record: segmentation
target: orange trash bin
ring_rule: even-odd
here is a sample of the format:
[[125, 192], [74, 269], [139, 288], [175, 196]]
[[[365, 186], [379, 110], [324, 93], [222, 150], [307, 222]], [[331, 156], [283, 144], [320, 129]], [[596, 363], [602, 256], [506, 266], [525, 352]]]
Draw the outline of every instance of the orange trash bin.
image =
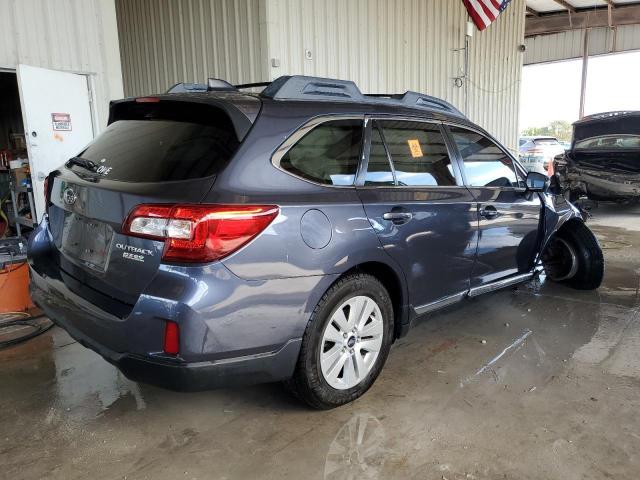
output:
[[0, 271], [0, 313], [13, 312], [22, 312], [34, 307], [29, 294], [29, 270], [26, 262], [15, 264], [10, 264]]

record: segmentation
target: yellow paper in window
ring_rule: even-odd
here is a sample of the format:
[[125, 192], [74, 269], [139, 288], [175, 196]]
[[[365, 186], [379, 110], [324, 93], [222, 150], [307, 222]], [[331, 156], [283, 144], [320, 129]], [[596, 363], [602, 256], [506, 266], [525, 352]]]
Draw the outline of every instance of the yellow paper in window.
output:
[[410, 139], [409, 138], [408, 143], [412, 157], [415, 158], [423, 157], [423, 153], [422, 150], [419, 140], [415, 139]]

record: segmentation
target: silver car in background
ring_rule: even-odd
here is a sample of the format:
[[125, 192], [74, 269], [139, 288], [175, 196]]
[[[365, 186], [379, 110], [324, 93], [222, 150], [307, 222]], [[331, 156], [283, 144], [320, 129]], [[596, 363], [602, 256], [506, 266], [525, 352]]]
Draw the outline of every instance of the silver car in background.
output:
[[565, 149], [557, 138], [548, 136], [526, 136], [519, 139], [519, 158], [521, 163], [527, 171], [533, 171], [546, 174], [549, 174], [549, 166], [556, 156], [564, 153]]

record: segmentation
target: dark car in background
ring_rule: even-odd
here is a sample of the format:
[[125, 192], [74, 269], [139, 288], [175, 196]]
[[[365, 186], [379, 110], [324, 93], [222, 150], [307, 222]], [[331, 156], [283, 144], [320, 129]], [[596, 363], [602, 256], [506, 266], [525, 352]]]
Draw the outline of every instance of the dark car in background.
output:
[[636, 203], [640, 200], [640, 111], [621, 111], [592, 115], [574, 123], [573, 139], [570, 150], [555, 160], [556, 172], [561, 186], [572, 201], [586, 196], [589, 200], [602, 201], [631, 202]]
[[543, 265], [549, 278], [583, 289], [598, 288], [604, 268], [601, 248], [573, 205], [546, 192], [549, 178], [537, 173], [528, 174], [503, 146], [445, 101], [415, 92], [385, 96], [364, 96], [353, 82], [294, 76], [277, 78], [259, 94], [247, 93], [217, 80], [206, 86], [175, 87], [172, 93], [112, 102], [108, 128], [83, 151], [49, 176], [47, 184], [47, 214], [28, 242], [32, 297], [45, 313], [79, 342], [99, 353], [132, 379], [182, 391], [250, 383], [284, 381], [295, 394], [315, 408], [331, 408], [356, 399], [370, 387], [382, 369], [393, 341], [406, 333], [415, 318], [464, 299], [526, 281]]

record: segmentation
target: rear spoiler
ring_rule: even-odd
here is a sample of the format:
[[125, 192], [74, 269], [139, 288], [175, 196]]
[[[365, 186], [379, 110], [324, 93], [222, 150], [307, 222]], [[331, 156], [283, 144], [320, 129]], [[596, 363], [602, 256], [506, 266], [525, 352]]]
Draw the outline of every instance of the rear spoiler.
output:
[[261, 108], [261, 100], [253, 96], [241, 95], [226, 96], [220, 97], [205, 95], [196, 95], [184, 94], [165, 94], [146, 97], [128, 98], [110, 102], [108, 124], [121, 120], [147, 119], [151, 118], [208, 123], [206, 119], [213, 119], [216, 114], [224, 113], [232, 123], [239, 141], [243, 141], [253, 124]]

